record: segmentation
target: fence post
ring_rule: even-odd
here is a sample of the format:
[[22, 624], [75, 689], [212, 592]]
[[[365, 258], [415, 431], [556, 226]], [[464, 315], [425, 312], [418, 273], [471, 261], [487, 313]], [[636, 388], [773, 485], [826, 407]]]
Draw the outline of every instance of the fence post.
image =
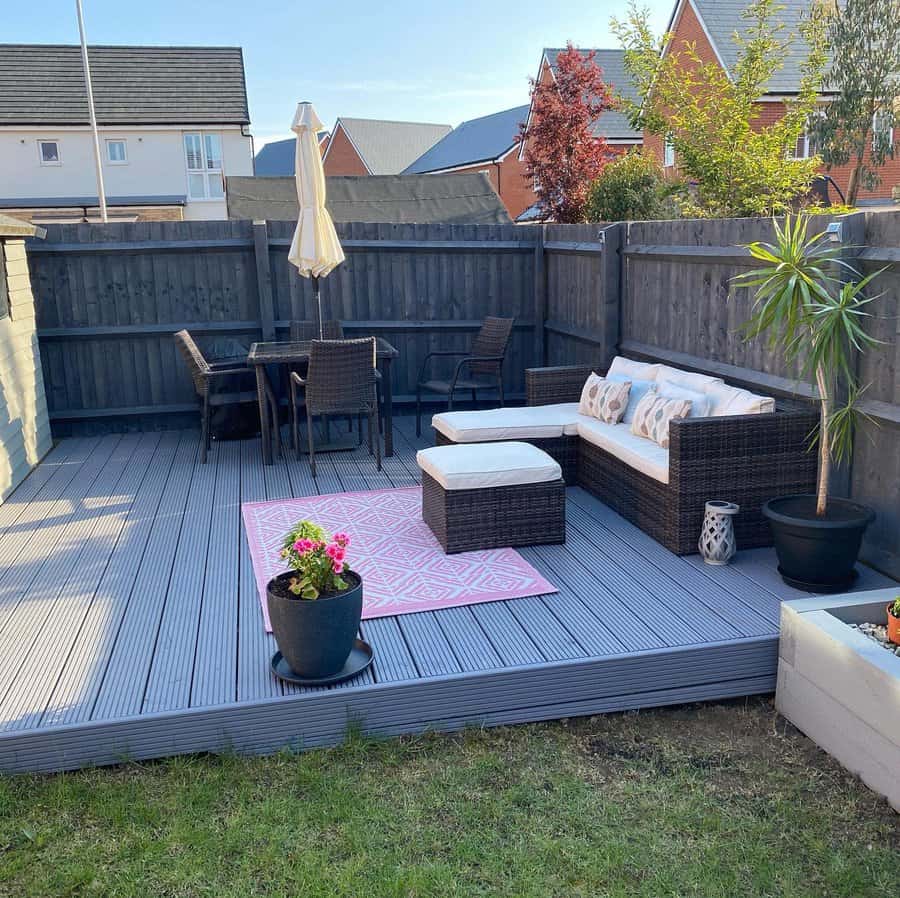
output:
[[546, 255], [544, 246], [546, 225], [536, 225], [536, 235], [534, 255], [534, 324], [535, 330], [534, 339], [537, 364], [546, 367], [548, 359], [545, 327], [547, 316], [548, 290], [547, 286]]
[[621, 292], [623, 255], [621, 251], [623, 244], [623, 224], [617, 223], [603, 229], [601, 236], [603, 247], [601, 258], [601, 296], [603, 304], [602, 331], [605, 342], [602, 363], [608, 365], [615, 354], [620, 343], [622, 304]]
[[272, 287], [271, 267], [269, 253], [267, 221], [253, 221], [254, 247], [258, 292], [258, 303], [260, 327], [263, 341], [271, 341], [275, 339], [274, 306]]

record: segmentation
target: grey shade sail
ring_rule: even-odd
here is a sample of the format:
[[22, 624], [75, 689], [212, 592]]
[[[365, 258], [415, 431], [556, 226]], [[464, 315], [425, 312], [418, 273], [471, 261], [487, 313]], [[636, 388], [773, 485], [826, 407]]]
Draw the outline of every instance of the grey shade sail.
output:
[[[98, 122], [102, 125], [129, 124], [250, 124], [242, 54], [240, 47], [171, 47], [93, 46], [88, 49]], [[89, 123], [88, 106], [79, 46], [0, 44], [0, 125], [76, 125]]]
[[[335, 222], [442, 223], [497, 224], [510, 222], [509, 215], [486, 175], [479, 173], [437, 175], [347, 176], [327, 176], [327, 208]], [[238, 220], [293, 220], [298, 214], [296, 190], [293, 178], [227, 177], [228, 218]]]
[[404, 174], [425, 173], [487, 161], [496, 160], [515, 144], [519, 125], [527, 119], [529, 105], [524, 105], [463, 122], [427, 151], [405, 170]]

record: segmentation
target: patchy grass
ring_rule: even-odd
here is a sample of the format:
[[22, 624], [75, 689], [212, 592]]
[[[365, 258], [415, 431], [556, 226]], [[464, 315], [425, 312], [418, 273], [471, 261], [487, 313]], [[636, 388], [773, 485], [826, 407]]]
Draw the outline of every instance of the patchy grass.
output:
[[768, 700], [686, 707], [565, 722], [377, 743], [354, 737], [340, 749], [266, 758], [194, 757], [53, 776], [0, 779], [0, 894], [6, 896], [272, 896], [396, 898], [624, 896], [810, 896], [893, 896], [900, 894], [900, 825], [891, 809], [776, 715]]

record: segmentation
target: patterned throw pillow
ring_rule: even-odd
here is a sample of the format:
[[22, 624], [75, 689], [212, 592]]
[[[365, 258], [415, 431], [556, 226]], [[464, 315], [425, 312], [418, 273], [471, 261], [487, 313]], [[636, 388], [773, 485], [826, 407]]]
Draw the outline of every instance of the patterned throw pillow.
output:
[[639, 401], [631, 426], [632, 433], [638, 436], [651, 439], [665, 449], [669, 449], [669, 424], [671, 420], [689, 417], [692, 404], [690, 399], [671, 399], [650, 391]]
[[627, 407], [631, 383], [627, 382], [612, 382], [592, 373], [588, 378], [582, 391], [579, 407], [579, 413], [599, 419], [609, 424], [618, 424], [621, 420]]

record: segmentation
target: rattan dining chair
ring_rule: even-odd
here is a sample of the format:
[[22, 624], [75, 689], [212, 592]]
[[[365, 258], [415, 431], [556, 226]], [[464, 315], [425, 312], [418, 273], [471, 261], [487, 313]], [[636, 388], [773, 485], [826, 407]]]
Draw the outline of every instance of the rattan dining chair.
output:
[[[210, 417], [212, 408], [227, 405], [258, 402], [257, 390], [224, 391], [215, 389], [218, 379], [238, 375], [253, 376], [253, 371], [244, 361], [237, 359], [213, 361], [207, 360], [188, 330], [182, 330], [174, 334], [176, 344], [187, 365], [201, 404], [201, 437], [200, 460], [205, 465], [211, 438]], [[276, 432], [276, 452], [281, 452], [277, 426], [278, 406], [272, 391], [267, 388], [266, 395]]]
[[[416, 435], [421, 436], [421, 406], [423, 390], [448, 396], [448, 410], [452, 410], [456, 391], [471, 390], [472, 401], [476, 403], [478, 390], [493, 388], [498, 390], [500, 407], [504, 404], [502, 377], [502, 367], [515, 319], [509, 318], [486, 317], [469, 350], [446, 350], [432, 351], [425, 356], [419, 375], [416, 392]], [[424, 379], [431, 360], [437, 357], [454, 357], [463, 356], [457, 363], [452, 378], [448, 380]]]
[[[315, 416], [366, 414], [368, 421], [369, 452], [376, 455], [377, 470], [381, 471], [381, 451], [379, 433], [378, 393], [377, 386], [380, 376], [376, 366], [376, 342], [374, 337], [345, 340], [312, 341], [307, 374], [305, 378], [295, 371], [290, 374], [290, 399], [293, 409], [293, 446], [300, 457], [300, 434], [298, 406], [302, 390], [306, 413], [311, 474], [316, 477], [315, 444], [313, 421]], [[359, 443], [362, 444], [362, 427], [359, 431]]]

